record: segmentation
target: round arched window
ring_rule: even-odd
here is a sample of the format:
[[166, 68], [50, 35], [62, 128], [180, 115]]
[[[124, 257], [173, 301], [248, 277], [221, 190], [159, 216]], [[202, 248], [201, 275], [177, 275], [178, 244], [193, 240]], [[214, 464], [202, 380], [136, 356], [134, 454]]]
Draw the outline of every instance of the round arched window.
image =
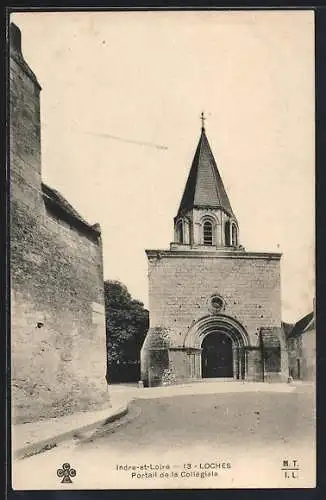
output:
[[205, 221], [203, 225], [203, 244], [206, 245], [211, 246], [213, 243], [213, 230], [212, 223], [208, 221]]
[[224, 227], [225, 235], [225, 246], [230, 246], [231, 243], [230, 238], [230, 222], [228, 221], [227, 220]]
[[183, 233], [183, 221], [181, 220], [179, 220], [176, 227], [177, 239], [178, 243], [182, 243], [181, 244], [184, 242]]
[[238, 241], [237, 232], [237, 228], [235, 224], [232, 224], [232, 246], [237, 246], [238, 242], [237, 239]]

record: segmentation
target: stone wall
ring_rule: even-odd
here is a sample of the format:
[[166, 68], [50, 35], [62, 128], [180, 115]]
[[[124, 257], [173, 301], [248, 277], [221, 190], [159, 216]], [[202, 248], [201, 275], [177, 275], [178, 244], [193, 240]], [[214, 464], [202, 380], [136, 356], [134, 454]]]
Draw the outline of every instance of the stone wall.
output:
[[316, 375], [316, 332], [315, 328], [305, 331], [302, 337], [302, 343], [303, 365], [303, 372], [302, 376], [303, 380], [311, 381], [315, 381]]
[[309, 330], [297, 336], [288, 338], [287, 345], [289, 364], [289, 375], [294, 379], [298, 379], [306, 381], [314, 381], [316, 376], [316, 333], [315, 329], [309, 329]]
[[12, 381], [14, 389], [13, 401], [17, 418], [22, 418], [26, 413], [31, 417], [61, 413], [86, 408], [106, 397], [104, 385], [106, 372], [105, 361], [106, 355], [103, 286], [100, 244], [92, 241], [64, 223], [49, 216], [44, 218], [43, 223], [29, 211], [12, 199], [11, 208], [11, 264], [12, 298], [11, 306], [12, 316], [11, 328], [12, 336]]
[[280, 272], [280, 265], [279, 258], [264, 257], [257, 254], [239, 253], [235, 252], [223, 255], [217, 253], [189, 252], [159, 252], [149, 251], [149, 293], [150, 327], [159, 327], [163, 326], [169, 330], [172, 345], [181, 346], [188, 330], [192, 323], [207, 314], [209, 309], [209, 298], [214, 294], [221, 295], [225, 301], [225, 308], [223, 313], [239, 321], [247, 331], [252, 345], [257, 345], [259, 329], [263, 327], [281, 327]]
[[23, 422], [97, 407], [108, 403], [106, 377], [106, 353], [101, 233], [86, 224], [74, 224], [74, 217], [64, 219], [45, 204], [41, 181], [40, 113], [39, 84], [20, 53], [20, 33], [14, 25], [11, 29], [10, 86], [10, 256], [11, 280], [11, 302], [12, 408], [14, 421]]
[[[279, 340], [279, 373], [272, 369], [265, 376], [266, 381], [287, 379], [287, 358], [285, 354], [285, 340], [281, 322], [280, 269], [280, 254], [262, 254], [233, 251], [228, 252], [192, 250], [184, 251], [148, 250], [149, 268], [149, 293], [150, 327], [147, 337], [152, 339], [151, 344], [155, 344], [154, 336], [164, 328], [166, 345], [161, 348], [169, 353], [169, 370], [173, 372], [177, 379], [184, 378], [189, 379], [198, 377], [200, 361], [200, 354], [186, 351], [185, 340], [189, 331], [200, 319], [210, 315], [210, 298], [214, 295], [222, 296], [224, 303], [222, 314], [236, 320], [245, 330], [248, 336], [247, 365], [246, 378], [252, 380], [262, 380], [262, 370], [263, 362], [260, 349], [259, 334], [264, 329], [272, 332]], [[161, 356], [165, 361], [158, 367], [151, 357], [147, 338], [142, 351], [143, 364], [142, 373], [143, 380], [148, 381], [148, 369], [158, 371], [164, 374], [166, 370], [166, 356]]]

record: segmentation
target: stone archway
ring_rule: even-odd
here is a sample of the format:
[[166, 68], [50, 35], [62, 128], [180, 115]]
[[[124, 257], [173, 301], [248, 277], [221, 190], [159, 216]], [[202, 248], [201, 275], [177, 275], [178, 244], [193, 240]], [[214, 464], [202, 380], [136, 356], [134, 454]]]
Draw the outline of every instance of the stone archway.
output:
[[236, 320], [226, 315], [219, 314], [217, 315], [207, 316], [194, 323], [188, 332], [184, 343], [184, 347], [192, 352], [194, 358], [191, 362], [196, 368], [195, 378], [224, 378], [245, 379], [247, 372], [247, 354], [246, 349], [249, 345], [249, 340], [247, 332], [241, 324]]

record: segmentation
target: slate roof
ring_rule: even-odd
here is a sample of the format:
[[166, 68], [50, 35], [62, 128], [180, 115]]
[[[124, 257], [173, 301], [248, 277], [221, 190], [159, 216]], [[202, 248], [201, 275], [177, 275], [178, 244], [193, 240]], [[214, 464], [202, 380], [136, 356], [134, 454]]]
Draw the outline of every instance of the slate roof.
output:
[[288, 338], [298, 337], [300, 335], [315, 328], [315, 326], [314, 313], [312, 312], [302, 318], [296, 323], [291, 331], [288, 336]]
[[178, 216], [183, 214], [193, 208], [221, 208], [229, 215], [235, 218], [224, 186], [208, 141], [204, 128], [202, 128], [201, 134], [186, 184], [178, 212]]
[[42, 190], [43, 198], [45, 202], [55, 213], [58, 217], [63, 219], [71, 223], [81, 229], [84, 229], [88, 231], [97, 235], [100, 235], [100, 228], [99, 224], [90, 225], [74, 208], [64, 197], [63, 195], [56, 190], [50, 187], [44, 183], [42, 183]]

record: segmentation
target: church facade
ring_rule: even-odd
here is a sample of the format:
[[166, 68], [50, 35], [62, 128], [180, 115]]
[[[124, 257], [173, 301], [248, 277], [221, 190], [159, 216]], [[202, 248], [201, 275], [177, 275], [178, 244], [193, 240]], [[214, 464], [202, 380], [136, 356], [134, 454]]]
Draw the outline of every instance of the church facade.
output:
[[154, 386], [213, 378], [221, 380], [278, 381], [286, 380], [288, 375], [288, 361], [285, 338], [281, 320], [280, 265], [281, 253], [247, 252], [240, 244], [239, 224], [232, 208], [207, 138], [203, 123], [199, 141], [178, 211], [174, 221], [174, 239], [169, 250], [154, 249], [146, 250], [148, 260], [150, 327], [141, 351], [141, 377], [145, 386]]

